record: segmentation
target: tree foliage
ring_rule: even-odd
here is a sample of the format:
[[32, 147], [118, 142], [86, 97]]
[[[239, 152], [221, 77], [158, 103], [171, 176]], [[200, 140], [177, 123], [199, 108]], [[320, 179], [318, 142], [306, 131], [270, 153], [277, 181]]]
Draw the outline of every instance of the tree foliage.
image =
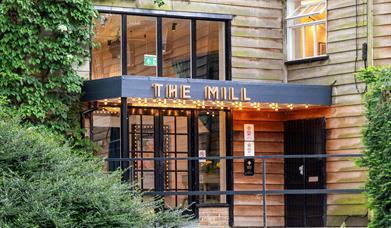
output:
[[59, 136], [49, 132], [42, 127], [38, 128], [29, 124], [19, 125], [19, 118], [10, 118], [12, 111], [0, 112], [0, 227], [135, 227], [174, 227], [185, 221], [180, 210], [170, 210], [155, 212], [158, 203], [152, 202], [143, 202], [141, 194], [137, 191], [129, 192], [128, 185], [121, 182], [119, 173], [106, 174], [102, 170], [102, 163], [89, 157], [75, 156], [70, 147], [61, 143]]
[[374, 216], [370, 224], [371, 227], [391, 227], [391, 68], [369, 68], [359, 73], [359, 78], [367, 84], [368, 90], [364, 97], [366, 112], [365, 114], [368, 121], [367, 125], [363, 132], [363, 140], [366, 147], [365, 155], [360, 164], [368, 168], [369, 176], [367, 186], [369, 201], [369, 207], [374, 211]]
[[88, 51], [91, 44], [92, 26], [92, 20], [97, 16], [91, 0], [64, 0], [60, 1], [46, 0], [2, 0], [0, 6], [0, 95], [6, 96], [10, 101], [12, 106], [17, 107], [23, 119], [36, 124], [44, 124], [52, 130], [66, 134], [71, 137], [80, 137], [78, 125], [79, 98], [81, 93], [82, 80], [77, 74], [75, 67], [82, 64], [88, 55]]

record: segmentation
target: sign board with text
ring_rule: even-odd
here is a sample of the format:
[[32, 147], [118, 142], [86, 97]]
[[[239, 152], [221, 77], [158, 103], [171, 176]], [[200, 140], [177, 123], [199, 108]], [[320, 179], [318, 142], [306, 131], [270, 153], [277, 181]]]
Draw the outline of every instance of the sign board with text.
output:
[[255, 156], [255, 149], [254, 142], [249, 141], [251, 142], [249, 142], [245, 141], [244, 144], [244, 156]]
[[247, 141], [254, 141], [254, 124], [244, 124], [244, 140]]

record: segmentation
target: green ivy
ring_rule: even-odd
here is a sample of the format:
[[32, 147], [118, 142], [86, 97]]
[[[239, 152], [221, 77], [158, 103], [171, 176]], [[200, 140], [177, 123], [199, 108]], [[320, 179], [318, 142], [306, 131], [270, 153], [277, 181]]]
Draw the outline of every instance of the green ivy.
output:
[[160, 7], [164, 5], [165, 5], [165, 1], [163, 0], [154, 0], [154, 4], [158, 5]]
[[368, 168], [369, 176], [367, 183], [368, 196], [369, 200], [369, 206], [372, 210], [374, 215], [370, 223], [370, 227], [391, 227], [391, 68], [375, 68], [371, 67], [359, 73], [359, 78], [367, 84], [368, 90], [364, 96], [364, 101], [366, 109], [365, 114], [368, 121], [367, 125], [363, 132], [363, 141], [366, 147], [365, 156], [360, 162], [361, 165]]
[[65, 134], [73, 141], [79, 141], [81, 129], [78, 125], [80, 105], [79, 99], [81, 92], [82, 79], [77, 74], [75, 68], [83, 63], [88, 56], [92, 33], [92, 22], [97, 14], [90, 0], [64, 0], [60, 1], [46, 0], [2, 0], [0, 6], [0, 96], [5, 96], [19, 112], [24, 120], [37, 124], [44, 124], [54, 131]]

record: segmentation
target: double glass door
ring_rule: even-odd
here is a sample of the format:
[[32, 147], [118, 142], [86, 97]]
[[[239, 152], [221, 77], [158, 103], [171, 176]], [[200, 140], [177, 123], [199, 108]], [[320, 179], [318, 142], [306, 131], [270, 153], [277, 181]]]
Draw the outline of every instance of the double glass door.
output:
[[[173, 194], [164, 196], [164, 206], [169, 207], [186, 207], [201, 202], [225, 202], [225, 198], [218, 196], [187, 196], [186, 191], [224, 191], [226, 175], [225, 161], [200, 159], [201, 160], [188, 160], [187, 158], [194, 157], [225, 156], [225, 113], [216, 111], [181, 110], [171, 109], [152, 109], [130, 108], [129, 113], [130, 156], [134, 158], [141, 158], [141, 160], [133, 161], [132, 178], [137, 186], [144, 191], [169, 192]], [[151, 158], [168, 158], [166, 159], [151, 160]]]

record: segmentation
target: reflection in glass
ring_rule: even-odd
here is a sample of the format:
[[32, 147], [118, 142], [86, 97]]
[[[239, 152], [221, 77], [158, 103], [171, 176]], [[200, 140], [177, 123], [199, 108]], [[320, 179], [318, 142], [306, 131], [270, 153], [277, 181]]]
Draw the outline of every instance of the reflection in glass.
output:
[[[104, 158], [120, 158], [120, 119], [118, 115], [112, 114], [104, 114], [94, 111], [93, 114], [93, 118], [92, 139], [96, 144], [100, 146], [100, 150], [97, 152], [97, 156]], [[120, 167], [120, 162], [116, 161], [112, 161], [108, 162], [105, 162], [104, 169], [106, 171], [113, 171]]]
[[[186, 116], [163, 116], [163, 131], [164, 145], [163, 143], [164, 155], [165, 157], [174, 158], [184, 158], [188, 157], [188, 133], [187, 129], [188, 128], [184, 129], [187, 125], [188, 120]], [[165, 191], [187, 191], [189, 187], [188, 186], [188, 160], [167, 160], [164, 164], [165, 175], [164, 177]], [[188, 201], [187, 196], [165, 196], [164, 199], [166, 207], [171, 207], [186, 206]]]
[[[129, 115], [129, 125], [130, 135], [129, 133], [130, 141], [130, 156], [134, 158], [154, 158], [154, 121], [153, 116], [149, 115]], [[133, 161], [134, 175], [134, 181], [141, 189], [146, 190], [150, 190], [154, 189], [154, 161], [148, 160]]]
[[96, 21], [96, 26], [94, 30], [95, 35], [93, 40], [96, 45], [92, 50], [92, 79], [96, 79], [121, 75], [121, 16], [119, 15], [102, 13]]
[[196, 78], [201, 79], [206, 79], [223, 80], [225, 79], [223, 67], [224, 55], [223, 56], [224, 41], [222, 32], [224, 24], [221, 22], [207, 21], [203, 21], [199, 20], [196, 23], [197, 32], [196, 30], [197, 64], [197, 74]]
[[[215, 156], [225, 156], [225, 149], [224, 144], [225, 140], [224, 136], [225, 132], [224, 125], [224, 112], [216, 112], [212, 114], [208, 112], [204, 111], [199, 114], [198, 126], [199, 151], [203, 153], [206, 157]], [[200, 191], [214, 191], [225, 190], [225, 160], [201, 160], [199, 163], [199, 173]], [[200, 196], [200, 202], [219, 202], [224, 201], [223, 197], [217, 196]]]
[[134, 16], [127, 16], [127, 65], [128, 75], [147, 76], [156, 76], [156, 69], [157, 65], [156, 60], [156, 17]]
[[191, 47], [190, 40], [190, 20], [183, 19], [169, 18], [163, 18], [162, 22], [163, 24], [162, 30], [163, 32], [163, 77], [186, 78], [190, 78], [190, 53]]

